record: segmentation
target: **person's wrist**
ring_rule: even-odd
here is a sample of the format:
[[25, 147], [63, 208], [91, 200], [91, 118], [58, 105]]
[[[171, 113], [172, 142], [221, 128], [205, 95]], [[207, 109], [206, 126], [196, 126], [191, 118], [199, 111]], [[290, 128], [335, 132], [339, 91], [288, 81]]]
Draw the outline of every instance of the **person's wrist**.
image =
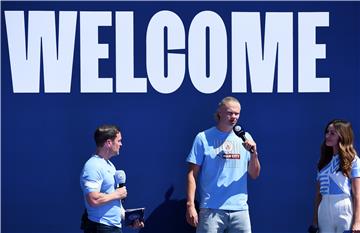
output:
[[254, 150], [254, 152], [251, 152], [251, 156], [256, 156], [257, 158], [258, 154], [257, 150]]
[[194, 202], [188, 202], [187, 203], [186, 202], [187, 208], [191, 208], [195, 207], [195, 206]]

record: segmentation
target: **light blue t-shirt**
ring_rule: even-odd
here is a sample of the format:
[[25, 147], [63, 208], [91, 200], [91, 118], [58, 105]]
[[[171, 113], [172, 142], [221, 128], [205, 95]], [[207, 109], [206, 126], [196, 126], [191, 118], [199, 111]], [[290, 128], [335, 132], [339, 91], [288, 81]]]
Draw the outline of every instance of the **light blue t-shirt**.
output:
[[[215, 126], [198, 134], [195, 139], [191, 151], [186, 160], [187, 162], [199, 165], [201, 166], [198, 179], [198, 187], [200, 199], [200, 208], [207, 208], [229, 210], [248, 210], [247, 200], [248, 198], [247, 191], [247, 175], [248, 163], [250, 159], [250, 153], [242, 146], [243, 141], [238, 137], [232, 131], [228, 133], [220, 131]], [[251, 140], [251, 137], [247, 132], [246, 137]]]
[[96, 155], [94, 155], [86, 162], [80, 176], [80, 185], [83, 191], [85, 201], [85, 205], [88, 213], [88, 217], [91, 221], [100, 223], [111, 226], [121, 227], [121, 216], [120, 212], [121, 206], [121, 200], [114, 200], [102, 205], [97, 207], [93, 207], [89, 205], [86, 199], [86, 195], [91, 192], [99, 192], [108, 194], [115, 191], [115, 180], [114, 176], [116, 170], [113, 164], [108, 160], [106, 160]]
[[[348, 177], [344, 176], [340, 169], [339, 171], [340, 165], [340, 159], [338, 154], [333, 156], [332, 160], [323, 168], [318, 172], [317, 179], [320, 183], [320, 193], [323, 195], [348, 194], [347, 195], [351, 196], [351, 181]], [[358, 156], [355, 157], [352, 163], [351, 178], [360, 177], [360, 161]]]

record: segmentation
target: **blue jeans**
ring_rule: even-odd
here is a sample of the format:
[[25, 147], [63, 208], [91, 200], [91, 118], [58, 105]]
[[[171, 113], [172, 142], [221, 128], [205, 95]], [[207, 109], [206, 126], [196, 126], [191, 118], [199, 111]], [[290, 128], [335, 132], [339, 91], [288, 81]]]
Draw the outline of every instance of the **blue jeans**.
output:
[[249, 214], [248, 210], [234, 211], [228, 210], [224, 210], [201, 208], [199, 214], [199, 222], [197, 228], [197, 233], [251, 233], [251, 226]]

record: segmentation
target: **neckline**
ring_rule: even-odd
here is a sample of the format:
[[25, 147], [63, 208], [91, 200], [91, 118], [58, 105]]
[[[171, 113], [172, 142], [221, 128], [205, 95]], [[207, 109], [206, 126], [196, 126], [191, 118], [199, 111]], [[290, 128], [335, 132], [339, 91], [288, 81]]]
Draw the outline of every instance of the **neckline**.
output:
[[108, 161], [108, 160], [104, 158], [97, 154], [92, 155], [97, 158], [102, 159], [106, 161]]
[[110, 160], [105, 159], [102, 157], [96, 154], [92, 155], [97, 158], [101, 159], [107, 163], [108, 165], [112, 166], [112, 162], [111, 164]]
[[228, 135], [232, 133], [234, 132], [232, 130], [228, 132], [221, 131], [221, 130], [216, 127], [218, 126], [214, 126], [215, 130], [219, 133], [223, 135]]

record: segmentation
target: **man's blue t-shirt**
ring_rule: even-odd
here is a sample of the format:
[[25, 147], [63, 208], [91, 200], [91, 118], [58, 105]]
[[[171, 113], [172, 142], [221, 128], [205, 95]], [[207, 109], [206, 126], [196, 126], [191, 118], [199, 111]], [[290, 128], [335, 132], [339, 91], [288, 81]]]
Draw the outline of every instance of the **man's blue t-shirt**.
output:
[[88, 218], [92, 221], [100, 223], [111, 226], [121, 227], [121, 216], [120, 212], [121, 206], [121, 200], [114, 200], [102, 205], [97, 207], [93, 207], [89, 205], [86, 199], [86, 195], [91, 192], [99, 192], [108, 194], [115, 191], [115, 180], [114, 176], [116, 170], [113, 164], [108, 160], [106, 160], [94, 154], [85, 164], [83, 170], [80, 176], [80, 184], [83, 191], [85, 201], [85, 205], [88, 213]]
[[[198, 187], [200, 198], [200, 208], [207, 208], [229, 210], [248, 210], [247, 199], [247, 175], [248, 163], [250, 159], [250, 153], [242, 146], [243, 141], [232, 132], [223, 132], [213, 127], [198, 134], [195, 139], [191, 151], [186, 160], [190, 163], [196, 164], [201, 166], [198, 179]], [[248, 132], [245, 137], [252, 139]]]

